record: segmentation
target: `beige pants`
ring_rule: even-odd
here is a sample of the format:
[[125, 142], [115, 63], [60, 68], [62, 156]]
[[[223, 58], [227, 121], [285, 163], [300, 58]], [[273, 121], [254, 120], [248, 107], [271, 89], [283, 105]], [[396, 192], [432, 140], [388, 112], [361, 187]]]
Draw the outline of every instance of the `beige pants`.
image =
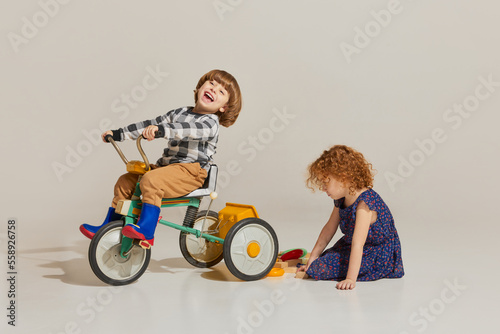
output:
[[[152, 166], [152, 170], [143, 175], [140, 183], [140, 187], [142, 194], [142, 202], [161, 207], [161, 202], [162, 198], [174, 198], [183, 196], [201, 187], [207, 176], [207, 171], [200, 167], [200, 163], [178, 163], [162, 167]], [[138, 179], [139, 175], [128, 173], [121, 176], [115, 184], [114, 193], [114, 197], [112, 203], [112, 207], [116, 208], [118, 201], [131, 198], [134, 192]]]

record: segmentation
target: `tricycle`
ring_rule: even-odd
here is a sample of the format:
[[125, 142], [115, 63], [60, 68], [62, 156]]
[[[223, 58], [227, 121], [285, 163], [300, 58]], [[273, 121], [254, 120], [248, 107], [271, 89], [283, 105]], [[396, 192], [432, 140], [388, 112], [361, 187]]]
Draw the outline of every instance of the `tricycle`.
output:
[[[258, 216], [256, 209], [250, 205], [228, 203], [220, 212], [210, 211], [213, 200], [217, 198], [216, 189], [218, 166], [212, 163], [203, 186], [180, 198], [163, 198], [161, 208], [186, 206], [186, 212], [182, 225], [160, 219], [157, 223], [180, 231], [179, 242], [181, 253], [190, 264], [199, 268], [208, 268], [217, 264], [223, 259], [230, 272], [236, 277], [245, 281], [251, 281], [261, 279], [269, 273], [275, 264], [278, 254], [278, 239], [272, 227]], [[139, 279], [147, 269], [151, 256], [151, 245], [145, 240], [132, 239], [124, 236], [121, 231], [124, 226], [137, 223], [142, 205], [139, 183], [142, 175], [150, 170], [150, 165], [141, 145], [142, 134], [135, 143], [144, 161], [128, 161], [112, 137], [108, 135], [105, 139], [112, 144], [126, 165], [127, 171], [140, 175], [132, 199], [119, 201], [115, 212], [123, 215], [121, 219], [102, 226], [92, 239], [89, 248], [88, 255], [91, 268], [100, 280], [111, 285], [123, 285], [131, 283]], [[210, 203], [207, 210], [199, 211], [202, 199], [210, 196]]]

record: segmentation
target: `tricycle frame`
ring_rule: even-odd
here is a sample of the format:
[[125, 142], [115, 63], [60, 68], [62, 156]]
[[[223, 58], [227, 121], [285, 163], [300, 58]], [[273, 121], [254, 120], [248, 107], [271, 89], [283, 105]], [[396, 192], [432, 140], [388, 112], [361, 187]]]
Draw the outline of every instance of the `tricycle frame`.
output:
[[[181, 225], [166, 220], [160, 219], [158, 223], [178, 230], [190, 234], [194, 235], [198, 238], [203, 238], [211, 242], [222, 244], [224, 243], [224, 239], [215, 236], [187, 226], [190, 222], [189, 215], [195, 216], [201, 203], [201, 198], [188, 198], [180, 197], [182, 198], [162, 199], [161, 208], [172, 207], [180, 207], [187, 206], [188, 210], [184, 219], [185, 225]], [[131, 200], [127, 201], [120, 201], [116, 211], [126, 215], [122, 218], [126, 224], [135, 224], [139, 217], [142, 205], [142, 201], [138, 200]], [[120, 254], [124, 259], [127, 256], [133, 246], [133, 239], [123, 236], [122, 239], [122, 246]], [[138, 181], [134, 195], [134, 198], [139, 198], [140, 196], [139, 182]], [[195, 213], [191, 211], [195, 209]]]

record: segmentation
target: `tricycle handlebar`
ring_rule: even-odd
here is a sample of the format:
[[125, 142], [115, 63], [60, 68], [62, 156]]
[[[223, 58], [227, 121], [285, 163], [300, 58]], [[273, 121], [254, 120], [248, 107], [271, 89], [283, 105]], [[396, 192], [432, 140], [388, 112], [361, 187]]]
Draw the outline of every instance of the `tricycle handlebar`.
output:
[[[108, 134], [108, 135], [104, 136], [106, 141], [111, 143], [125, 164], [127, 165], [129, 162], [126, 158], [123, 153], [114, 140], [112, 136]], [[141, 135], [137, 138], [137, 142], [136, 140], [138, 150], [141, 155], [146, 166], [146, 170], [150, 170], [150, 165], [147, 157], [142, 148], [140, 141], [144, 138], [141, 133]]]
[[141, 143], [140, 144], [141, 139], [145, 139], [144, 138], [142, 134], [137, 138], [136, 144], [137, 142], [137, 147], [146, 166], [146, 171], [150, 170], [150, 164], [147, 157], [142, 148]]

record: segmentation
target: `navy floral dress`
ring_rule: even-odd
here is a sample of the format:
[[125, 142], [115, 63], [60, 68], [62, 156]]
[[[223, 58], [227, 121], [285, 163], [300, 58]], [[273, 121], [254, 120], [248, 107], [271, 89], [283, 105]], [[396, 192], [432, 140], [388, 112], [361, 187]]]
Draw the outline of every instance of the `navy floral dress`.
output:
[[317, 280], [344, 280], [347, 274], [352, 241], [355, 225], [357, 205], [361, 201], [365, 202], [371, 211], [377, 211], [377, 220], [370, 226], [363, 250], [362, 260], [357, 281], [371, 281], [383, 278], [401, 278], [404, 274], [400, 242], [391, 212], [380, 196], [373, 189], [368, 189], [359, 196], [353, 204], [347, 207], [343, 206], [344, 198], [334, 201], [335, 206], [339, 208], [340, 220], [339, 226], [344, 236], [332, 247], [323, 252], [321, 256], [312, 263], [307, 271], [308, 275]]

